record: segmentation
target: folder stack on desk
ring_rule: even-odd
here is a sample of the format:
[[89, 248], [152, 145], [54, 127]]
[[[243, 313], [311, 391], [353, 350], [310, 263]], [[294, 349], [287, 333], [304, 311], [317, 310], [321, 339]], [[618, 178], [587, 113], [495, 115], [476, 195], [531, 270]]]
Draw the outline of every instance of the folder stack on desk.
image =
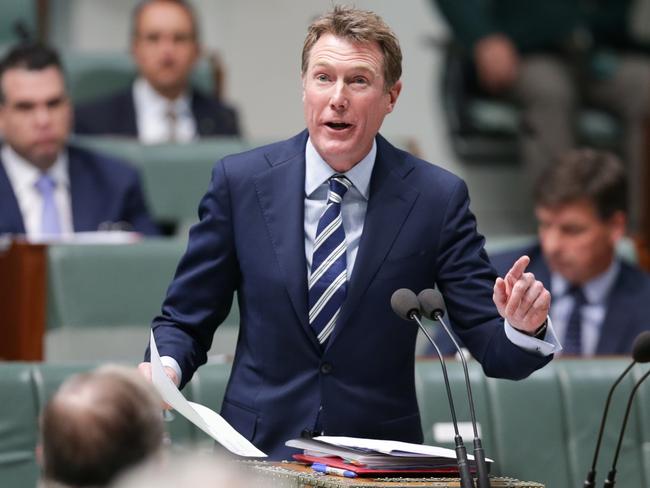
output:
[[[317, 463], [348, 470], [353, 472], [360, 476], [381, 476], [402, 474], [406, 476], [412, 476], [420, 474], [429, 476], [433, 475], [452, 476], [458, 471], [454, 450], [431, 446], [394, 441], [345, 437], [322, 436], [309, 439], [301, 438], [287, 441], [285, 445], [303, 450], [303, 454], [293, 455], [296, 460], [307, 463]], [[470, 471], [475, 469], [473, 459], [470, 455]]]

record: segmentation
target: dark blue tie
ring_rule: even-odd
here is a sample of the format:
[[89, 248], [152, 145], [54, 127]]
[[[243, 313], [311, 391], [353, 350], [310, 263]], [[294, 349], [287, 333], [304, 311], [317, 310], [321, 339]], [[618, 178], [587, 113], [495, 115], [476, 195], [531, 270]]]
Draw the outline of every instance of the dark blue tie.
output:
[[563, 353], [569, 355], [582, 355], [582, 335], [581, 331], [582, 321], [582, 309], [588, 303], [581, 287], [575, 286], [569, 290], [569, 294], [572, 296], [574, 303], [567, 325], [563, 350]]
[[314, 245], [310, 277], [308, 285], [309, 289], [309, 322], [315, 332], [320, 343], [323, 345], [334, 329], [339, 312], [346, 296], [347, 288], [346, 253], [346, 240], [341, 215], [341, 204], [343, 197], [352, 184], [345, 176], [335, 175], [330, 178], [327, 206], [318, 223]]

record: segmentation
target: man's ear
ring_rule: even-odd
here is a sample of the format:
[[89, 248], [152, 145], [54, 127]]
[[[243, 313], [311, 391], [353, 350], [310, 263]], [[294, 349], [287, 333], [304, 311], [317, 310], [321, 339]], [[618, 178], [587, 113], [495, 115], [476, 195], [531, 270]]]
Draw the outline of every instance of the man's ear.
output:
[[398, 80], [388, 91], [389, 99], [389, 104], [388, 102], [386, 113], [391, 113], [395, 106], [402, 89], [402, 81]]
[[622, 211], [616, 211], [608, 220], [608, 224], [610, 229], [610, 233], [612, 240], [614, 244], [624, 237], [626, 233], [627, 222], [627, 218], [626, 214]]

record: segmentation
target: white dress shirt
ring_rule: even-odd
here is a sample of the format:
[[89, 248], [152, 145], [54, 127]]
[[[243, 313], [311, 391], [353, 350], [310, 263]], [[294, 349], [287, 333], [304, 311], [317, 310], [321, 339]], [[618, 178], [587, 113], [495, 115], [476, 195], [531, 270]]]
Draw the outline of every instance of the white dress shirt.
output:
[[[1, 151], [2, 163], [16, 197], [23, 221], [27, 236], [32, 237], [42, 237], [41, 230], [43, 199], [40, 192], [36, 189], [35, 184], [43, 172], [14, 151], [8, 144], [4, 144]], [[59, 223], [62, 234], [69, 234], [73, 232], [73, 226], [67, 153], [62, 152], [57, 158], [54, 164], [47, 172], [56, 183], [54, 197], [59, 217]]]
[[[607, 300], [620, 271], [620, 262], [615, 259], [606, 271], [583, 285], [582, 290], [587, 301], [581, 311], [581, 335], [582, 355], [590, 356], [595, 354], [607, 309]], [[568, 281], [557, 273], [551, 273], [551, 287], [553, 298], [551, 313], [559, 337], [565, 337], [570, 315], [573, 309], [574, 299], [568, 292], [570, 285]]]
[[170, 142], [170, 131], [168, 111], [173, 110], [176, 118], [174, 134], [175, 142], [189, 142], [197, 137], [196, 123], [192, 113], [189, 94], [185, 93], [175, 100], [171, 101], [161, 95], [143, 78], [138, 78], [133, 85], [133, 95], [135, 108], [138, 137], [143, 144], [152, 144]]

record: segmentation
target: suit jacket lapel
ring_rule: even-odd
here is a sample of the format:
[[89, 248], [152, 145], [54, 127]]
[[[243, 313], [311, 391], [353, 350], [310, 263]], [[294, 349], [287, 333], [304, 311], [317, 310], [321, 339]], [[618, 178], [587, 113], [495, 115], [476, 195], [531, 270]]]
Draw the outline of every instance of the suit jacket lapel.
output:
[[0, 160], [0, 210], [0, 234], [6, 230], [11, 233], [24, 234], [25, 230], [21, 212], [14, 192], [8, 177], [5, 171], [4, 166]]
[[402, 181], [413, 168], [413, 163], [405, 162], [403, 155], [399, 152], [382, 137], [377, 135], [378, 150], [370, 186], [370, 195], [361, 239], [354, 267], [348, 288], [348, 293], [340, 314], [337, 324], [328, 341], [328, 348], [332, 344], [353, 312], [357, 309], [360, 300], [388, 254], [403, 224], [407, 218], [420, 192]]
[[83, 231], [96, 231], [97, 227], [99, 212], [97, 208], [102, 202], [105, 196], [100, 193], [101, 189], [93, 182], [90, 174], [87, 169], [83, 160], [83, 156], [74, 147], [68, 147], [68, 168], [70, 180], [70, 185], [71, 207], [73, 219], [73, 227], [76, 232]]
[[304, 131], [290, 140], [285, 145], [266, 155], [270, 168], [256, 176], [254, 180], [259, 202], [270, 236], [278, 263], [284, 274], [285, 283], [294, 309], [308, 337], [315, 347], [321, 348], [308, 322], [307, 285], [307, 266], [304, 249], [304, 203], [305, 157], [304, 150], [308, 133]]
[[623, 349], [623, 345], [619, 343], [626, 338], [625, 331], [628, 330], [628, 325], [633, 318], [633, 311], [636, 309], [634, 301], [628, 297], [634, 297], [635, 293], [634, 285], [628, 280], [629, 275], [625, 271], [624, 265], [622, 264], [617, 278], [611, 289], [611, 294], [607, 299], [605, 315], [597, 345], [596, 354], [615, 354]]

